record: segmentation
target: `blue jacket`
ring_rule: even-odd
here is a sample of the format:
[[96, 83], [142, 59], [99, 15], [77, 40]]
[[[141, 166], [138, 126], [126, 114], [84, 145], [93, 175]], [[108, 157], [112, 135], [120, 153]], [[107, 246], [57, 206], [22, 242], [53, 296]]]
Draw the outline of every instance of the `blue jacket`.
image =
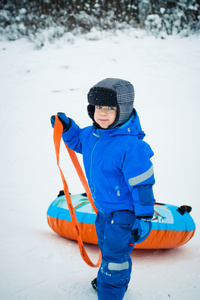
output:
[[141, 128], [139, 117], [134, 109], [130, 119], [120, 127], [108, 130], [98, 129], [91, 126], [81, 129], [72, 119], [70, 129], [62, 134], [64, 142], [73, 150], [83, 155], [83, 161], [86, 174], [93, 198], [95, 204], [98, 210], [104, 213], [109, 213], [118, 210], [133, 210], [137, 216], [152, 216], [154, 211], [153, 207], [155, 202], [152, 189], [154, 182], [154, 175], [152, 162], [149, 160], [153, 156], [153, 152], [148, 144], [142, 140], [145, 135]]

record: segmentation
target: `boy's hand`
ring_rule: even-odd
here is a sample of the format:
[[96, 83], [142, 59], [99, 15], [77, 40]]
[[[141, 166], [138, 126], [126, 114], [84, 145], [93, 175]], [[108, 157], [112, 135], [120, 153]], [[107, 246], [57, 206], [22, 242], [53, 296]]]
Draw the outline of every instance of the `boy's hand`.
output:
[[[69, 118], [65, 115], [65, 113], [60, 112], [58, 113], [57, 113], [59, 120], [62, 122], [63, 126], [63, 132], [67, 132], [65, 131], [69, 130], [70, 126], [71, 126], [71, 122]], [[52, 116], [51, 117], [51, 123], [53, 128], [54, 128], [55, 120], [55, 115], [54, 115]]]
[[150, 225], [152, 217], [144, 218], [136, 217], [136, 219], [131, 231], [131, 235], [135, 238], [134, 239], [136, 243], [139, 239], [141, 237], [145, 236], [148, 232], [150, 228]]

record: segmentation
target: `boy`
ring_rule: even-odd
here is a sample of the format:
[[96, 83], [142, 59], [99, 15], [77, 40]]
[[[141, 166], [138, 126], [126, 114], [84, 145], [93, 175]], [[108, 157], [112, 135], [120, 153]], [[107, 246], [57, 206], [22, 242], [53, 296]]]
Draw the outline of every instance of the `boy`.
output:
[[[88, 94], [88, 114], [93, 121], [93, 125], [82, 129], [71, 119], [67, 117], [64, 113], [58, 113], [59, 118], [63, 125], [63, 132], [62, 136], [64, 141], [70, 148], [83, 155], [83, 160], [86, 174], [93, 198], [95, 204], [98, 210], [98, 214], [95, 222], [99, 248], [102, 253], [102, 263], [99, 269], [97, 277], [92, 282], [93, 287], [98, 291], [98, 300], [121, 300], [124, 296], [130, 280], [132, 265], [130, 254], [133, 249], [136, 242], [142, 242], [149, 234], [151, 230], [151, 221], [154, 211], [154, 197], [152, 189], [154, 182], [154, 175], [153, 168], [150, 158], [154, 155], [149, 145], [142, 140], [145, 135], [141, 128], [139, 118], [135, 109], [133, 109], [134, 97], [134, 90], [133, 85], [129, 82], [124, 80], [112, 78], [108, 78], [101, 81], [91, 88]], [[53, 127], [55, 118], [54, 115], [51, 119]]]

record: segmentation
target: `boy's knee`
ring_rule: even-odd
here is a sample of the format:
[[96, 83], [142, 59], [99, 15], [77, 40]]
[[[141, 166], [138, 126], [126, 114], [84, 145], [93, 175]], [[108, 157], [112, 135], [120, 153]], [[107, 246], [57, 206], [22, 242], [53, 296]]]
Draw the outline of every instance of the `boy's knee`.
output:
[[99, 270], [97, 279], [100, 283], [104, 283], [113, 286], [120, 287], [127, 286], [130, 280], [131, 266], [129, 261], [122, 262], [118, 263], [112, 262], [106, 262], [104, 261], [101, 266]]

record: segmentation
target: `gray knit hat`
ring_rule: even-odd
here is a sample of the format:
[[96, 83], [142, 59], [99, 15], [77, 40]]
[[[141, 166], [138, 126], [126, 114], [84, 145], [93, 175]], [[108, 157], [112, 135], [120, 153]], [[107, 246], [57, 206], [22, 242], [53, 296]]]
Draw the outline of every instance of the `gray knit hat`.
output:
[[133, 85], [129, 82], [121, 79], [112, 78], [108, 78], [99, 82], [93, 87], [90, 90], [88, 94], [88, 103], [89, 101], [88, 109], [88, 113], [94, 122], [94, 113], [95, 105], [106, 106], [117, 106], [117, 115], [114, 123], [109, 126], [109, 128], [113, 128], [126, 122], [130, 117], [133, 109], [134, 97], [134, 89]]

